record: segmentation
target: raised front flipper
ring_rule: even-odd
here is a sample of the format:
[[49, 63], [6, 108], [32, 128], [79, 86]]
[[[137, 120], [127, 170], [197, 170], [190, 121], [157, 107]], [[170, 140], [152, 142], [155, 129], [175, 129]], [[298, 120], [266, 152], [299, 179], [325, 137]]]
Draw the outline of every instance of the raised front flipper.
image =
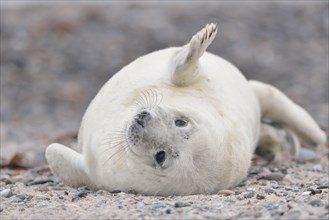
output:
[[92, 185], [87, 174], [85, 164], [82, 155], [71, 149], [65, 146], [60, 144], [55, 143], [48, 146], [46, 150], [46, 158], [51, 169], [64, 183], [70, 186], [75, 187], [81, 186], [85, 185], [92, 186]]
[[296, 104], [280, 91], [274, 87], [270, 85], [255, 81], [249, 81], [250, 84], [258, 98], [261, 109], [263, 119], [268, 119], [272, 121], [281, 123], [283, 125], [288, 127], [292, 131], [298, 135], [301, 139], [312, 145], [320, 145], [326, 143], [326, 135], [320, 128], [310, 115], [301, 107]]
[[188, 44], [184, 46], [178, 51], [174, 55], [172, 59], [172, 64], [173, 68], [171, 80], [172, 80], [172, 83], [178, 86], [185, 86], [189, 85], [198, 80], [199, 71], [198, 70], [198, 60], [204, 53], [208, 47], [214, 39], [217, 33], [217, 26], [212, 23], [207, 25], [199, 32], [193, 36]]

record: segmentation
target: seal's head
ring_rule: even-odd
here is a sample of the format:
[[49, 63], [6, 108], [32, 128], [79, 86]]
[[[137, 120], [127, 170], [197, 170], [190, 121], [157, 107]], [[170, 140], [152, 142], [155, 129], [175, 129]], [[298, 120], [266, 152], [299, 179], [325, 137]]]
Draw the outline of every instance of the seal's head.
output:
[[127, 130], [128, 143], [132, 151], [138, 155], [145, 158], [145, 161], [151, 166], [155, 168], [165, 169], [174, 165], [179, 157], [180, 153], [178, 146], [187, 145], [191, 136], [195, 129], [194, 128], [193, 121], [180, 113], [168, 110], [161, 107], [154, 107], [152, 108], [143, 108], [138, 111], [131, 122]]
[[[137, 107], [131, 115], [121, 135], [126, 147], [125, 155], [130, 170], [135, 176], [136, 180], [133, 185], [135, 190], [148, 194], [154, 193], [163, 195], [200, 193], [207, 189], [212, 188], [215, 190], [219, 184], [227, 184], [227, 181], [219, 182], [218, 179], [225, 176], [226, 170], [220, 173], [221, 167], [220, 163], [228, 163], [229, 157], [218, 160], [218, 158], [225, 157], [227, 151], [221, 146], [224, 140], [223, 137], [226, 132], [218, 125], [214, 126], [213, 121], [221, 121], [218, 117], [214, 118], [212, 114], [206, 114], [212, 111], [212, 106], [208, 104], [194, 105], [192, 99], [201, 99], [198, 97], [194, 97], [189, 100], [185, 97], [172, 99], [168, 96], [163, 98], [163, 102], [161, 104], [141, 106]], [[190, 101], [190, 106], [186, 103]]]

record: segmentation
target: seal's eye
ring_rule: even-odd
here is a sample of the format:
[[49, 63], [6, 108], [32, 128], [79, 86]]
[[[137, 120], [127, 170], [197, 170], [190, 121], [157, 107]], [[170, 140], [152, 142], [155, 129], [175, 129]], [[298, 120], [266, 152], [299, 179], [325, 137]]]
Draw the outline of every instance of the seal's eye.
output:
[[165, 161], [166, 155], [165, 151], [159, 151], [155, 156], [155, 158], [158, 164], [160, 165]]
[[175, 121], [175, 125], [178, 127], [183, 127], [187, 126], [187, 121], [186, 120], [178, 119], [176, 120]]

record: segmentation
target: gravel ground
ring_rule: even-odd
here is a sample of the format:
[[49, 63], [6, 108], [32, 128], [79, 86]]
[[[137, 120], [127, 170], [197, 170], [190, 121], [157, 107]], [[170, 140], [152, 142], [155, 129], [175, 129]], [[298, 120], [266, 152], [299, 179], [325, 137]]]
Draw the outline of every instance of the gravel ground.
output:
[[239, 186], [229, 190], [225, 190], [213, 195], [169, 196], [170, 197], [146, 196], [132, 193], [99, 191], [91, 191], [84, 187], [73, 189], [66, 186], [53, 176], [46, 165], [22, 171], [9, 169], [4, 169], [0, 176], [1, 202], [0, 211], [2, 219], [103, 219], [107, 218], [130, 219], [202, 219], [206, 218], [215, 219], [237, 219], [241, 218], [260, 219], [328, 219], [329, 215], [328, 211], [329, 205], [328, 195], [329, 191], [327, 154], [318, 163], [292, 163], [288, 166], [274, 167], [270, 166], [264, 167], [261, 159], [256, 159], [248, 177]]
[[193, 34], [207, 23], [214, 22], [219, 23], [219, 34], [209, 50], [231, 61], [249, 78], [271, 83], [283, 91], [291, 98], [308, 110], [328, 134], [328, 102], [329, 98], [328, 51], [329, 24], [328, 19], [328, 1], [286, 2], [261, 2], [153, 3], [110, 3], [86, 4], [78, 3], [26, 4], [22, 7], [8, 7], [8, 3], [1, 2], [0, 27], [0, 51], [1, 91], [0, 96], [1, 136], [0, 219], [10, 219], [99, 218], [140, 219], [159, 218], [212, 218], [227, 219], [248, 218], [271, 219], [328, 219], [328, 188], [329, 184], [328, 169], [328, 150], [324, 148], [317, 149], [317, 155], [307, 154], [312, 160], [287, 163], [279, 166], [269, 165], [256, 156], [248, 178], [238, 187], [212, 195], [204, 195], [160, 197], [144, 196], [132, 193], [92, 191], [85, 188], [73, 189], [65, 186], [50, 173], [43, 156], [45, 147], [53, 141], [74, 143], [74, 137], [85, 109], [102, 85], [119, 69], [137, 57], [157, 49], [185, 44]]

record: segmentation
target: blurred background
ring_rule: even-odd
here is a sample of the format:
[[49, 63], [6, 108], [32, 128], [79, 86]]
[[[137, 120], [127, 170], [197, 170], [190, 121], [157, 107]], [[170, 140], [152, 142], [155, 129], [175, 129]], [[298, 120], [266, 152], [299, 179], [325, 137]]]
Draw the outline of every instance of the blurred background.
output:
[[1, 121], [1, 156], [3, 160], [17, 152], [43, 152], [49, 143], [77, 132], [84, 112], [92, 99], [104, 83], [121, 68], [138, 57], [152, 51], [172, 46], [179, 46], [187, 43], [192, 35], [198, 31], [206, 24], [212, 22], [219, 23], [219, 32], [209, 51], [221, 56], [236, 65], [248, 79], [254, 79], [272, 84], [280, 89], [309, 112], [324, 129], [328, 129], [328, 34], [328, 1], [269, 1], [177, 2], [98, 2], [94, 3], [78, 2], [58, 2], [44, 3], [36, 1], [30, 2], [1, 1], [0, 25], [1, 103], [0, 111]]

